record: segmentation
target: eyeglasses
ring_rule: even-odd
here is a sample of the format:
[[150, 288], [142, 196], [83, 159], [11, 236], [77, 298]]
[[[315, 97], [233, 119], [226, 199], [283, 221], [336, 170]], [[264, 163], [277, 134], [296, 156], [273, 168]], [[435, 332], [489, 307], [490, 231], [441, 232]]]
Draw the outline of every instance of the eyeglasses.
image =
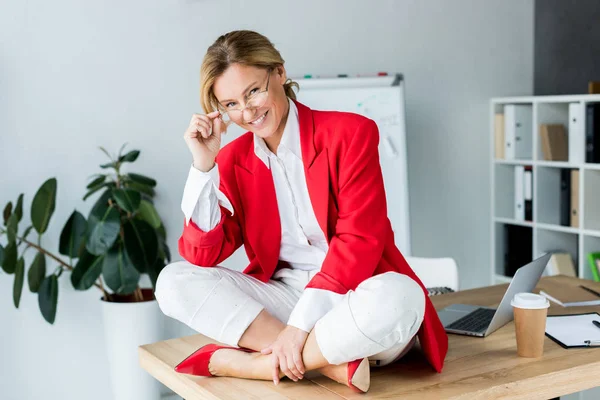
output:
[[222, 121], [227, 125], [231, 123], [235, 120], [243, 119], [243, 113], [246, 109], [250, 110], [254, 110], [259, 108], [263, 106], [268, 98], [268, 91], [271, 72], [273, 70], [269, 69], [267, 77], [266, 87], [264, 90], [256, 92], [246, 97], [246, 103], [244, 107], [239, 106], [234, 106], [229, 108], [225, 108], [222, 106], [218, 107], [221, 108], [220, 113]]

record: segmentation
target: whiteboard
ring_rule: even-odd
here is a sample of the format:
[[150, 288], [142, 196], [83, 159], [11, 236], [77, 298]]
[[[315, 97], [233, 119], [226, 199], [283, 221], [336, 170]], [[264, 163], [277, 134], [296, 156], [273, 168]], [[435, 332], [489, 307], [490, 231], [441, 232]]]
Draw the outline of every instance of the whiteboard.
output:
[[379, 129], [380, 137], [379, 152], [386, 194], [388, 214], [395, 236], [395, 243], [405, 257], [411, 255], [406, 143], [405, 107], [404, 100], [404, 82], [400, 74], [394, 76], [314, 79], [296, 79], [300, 87], [297, 97], [299, 102], [315, 110], [330, 110], [351, 112], [363, 115], [375, 121]]
[[[332, 110], [358, 113], [375, 121], [379, 129], [380, 136], [379, 153], [386, 195], [388, 214], [395, 237], [395, 243], [404, 256], [411, 256], [407, 169], [405, 112], [404, 97], [404, 82], [400, 74], [394, 76], [374, 77], [308, 79], [293, 79], [301, 86], [296, 96], [299, 102], [315, 110]], [[221, 265], [239, 270], [247, 266], [248, 260], [242, 246]], [[222, 147], [245, 132], [234, 123], [222, 138]]]

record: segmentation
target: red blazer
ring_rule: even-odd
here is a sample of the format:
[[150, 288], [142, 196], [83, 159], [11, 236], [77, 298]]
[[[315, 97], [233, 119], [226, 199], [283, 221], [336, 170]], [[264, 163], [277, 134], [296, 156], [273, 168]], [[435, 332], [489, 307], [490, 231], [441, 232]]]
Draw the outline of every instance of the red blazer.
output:
[[[342, 294], [355, 289], [363, 280], [392, 270], [409, 276], [422, 286], [426, 299], [425, 315], [418, 336], [426, 358], [436, 371], [441, 372], [448, 345], [447, 335], [421, 281], [414, 273], [394, 243], [394, 236], [387, 214], [386, 200], [378, 152], [379, 135], [377, 126], [373, 121], [358, 114], [312, 110], [297, 101], [302, 155], [309, 194], [318, 222], [328, 240], [329, 248], [320, 270], [306, 287], [328, 290]], [[222, 216], [220, 223], [210, 232], [203, 232], [192, 222], [185, 226], [179, 242], [179, 251], [183, 258], [196, 265], [213, 266], [220, 264], [243, 243], [250, 262], [244, 272], [264, 282], [268, 281], [277, 269], [288, 264], [278, 260], [281, 237], [281, 228], [275, 190], [271, 172], [254, 153], [253, 134], [248, 132], [221, 149], [217, 158], [220, 177], [220, 189], [233, 205], [234, 215], [221, 206]]]

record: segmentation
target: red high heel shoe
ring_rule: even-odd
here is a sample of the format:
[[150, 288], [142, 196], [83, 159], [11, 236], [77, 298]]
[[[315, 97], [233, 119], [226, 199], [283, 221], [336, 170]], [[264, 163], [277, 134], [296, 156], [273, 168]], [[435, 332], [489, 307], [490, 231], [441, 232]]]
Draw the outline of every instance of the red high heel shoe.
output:
[[208, 344], [198, 349], [177, 365], [175, 366], [174, 371], [192, 375], [210, 377], [214, 376], [209, 372], [209, 363], [212, 356], [217, 350], [224, 349], [230, 349], [248, 352], [253, 352], [255, 351], [250, 349], [221, 346], [214, 344]]
[[354, 391], [360, 393], [366, 393], [370, 386], [370, 367], [368, 358], [363, 358], [348, 363], [347, 370], [347, 383], [350, 388]]

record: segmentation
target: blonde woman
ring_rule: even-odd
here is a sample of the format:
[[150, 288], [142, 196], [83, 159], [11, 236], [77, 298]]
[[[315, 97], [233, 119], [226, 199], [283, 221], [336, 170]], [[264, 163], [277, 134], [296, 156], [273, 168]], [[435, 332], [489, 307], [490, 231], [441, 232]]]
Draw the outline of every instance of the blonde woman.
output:
[[[297, 382], [308, 370], [317, 370], [354, 390], [366, 393], [370, 383], [369, 367], [386, 365], [400, 358], [418, 339], [427, 361], [440, 373], [447, 350], [447, 337], [424, 288], [395, 245], [387, 208], [378, 152], [379, 134], [375, 122], [357, 114], [313, 110], [296, 101], [293, 82], [287, 77], [282, 56], [267, 38], [253, 31], [234, 31], [219, 37], [207, 51], [201, 67], [201, 106], [208, 114], [194, 114], [183, 137], [193, 157], [182, 201], [185, 222], [178, 250], [185, 260], [168, 265], [159, 276], [155, 293], [163, 313], [228, 346], [207, 345], [192, 354], [176, 367], [178, 372], [207, 376], [229, 376], [253, 379], [273, 380], [276, 385], [284, 375]], [[218, 266], [243, 244], [251, 263], [241, 272]], [[232, 122], [248, 132], [221, 149], [221, 136]]]

